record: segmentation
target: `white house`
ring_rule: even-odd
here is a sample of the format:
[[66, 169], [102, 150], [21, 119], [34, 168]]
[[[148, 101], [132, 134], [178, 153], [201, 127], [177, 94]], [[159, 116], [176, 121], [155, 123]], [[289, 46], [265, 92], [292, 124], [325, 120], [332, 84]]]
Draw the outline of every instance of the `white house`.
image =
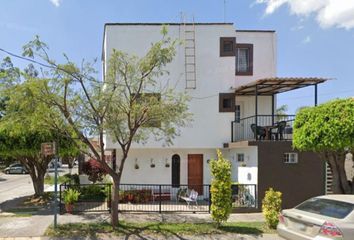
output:
[[[311, 153], [299, 153], [291, 149], [292, 123], [294, 116], [276, 116], [274, 110], [276, 106], [276, 94], [307, 86], [315, 86], [315, 96], [317, 100], [317, 85], [327, 79], [317, 78], [279, 78], [276, 73], [277, 65], [277, 38], [275, 31], [252, 30], [235, 30], [233, 23], [196, 23], [190, 24], [168, 23], [168, 35], [174, 39], [181, 39], [184, 43], [177, 47], [177, 53], [172, 63], [167, 66], [170, 75], [162, 77], [161, 81], [169, 80], [170, 86], [177, 86], [176, 91], [186, 91], [192, 98], [188, 108], [193, 114], [193, 121], [190, 126], [180, 130], [182, 134], [174, 140], [174, 146], [165, 147], [162, 142], [149, 141], [145, 144], [136, 144], [132, 146], [122, 177], [122, 183], [177, 184], [209, 184], [211, 180], [208, 160], [216, 157], [216, 149], [221, 149], [225, 157], [232, 162], [232, 181], [247, 184], [256, 184], [260, 195], [270, 185], [277, 185], [285, 173], [295, 175], [308, 165], [301, 165], [302, 160], [306, 158], [315, 159]], [[161, 39], [162, 23], [107, 23], [104, 28], [103, 50], [102, 54], [103, 70], [107, 70], [107, 61], [114, 48], [142, 57], [153, 43]], [[106, 135], [105, 144], [107, 151], [116, 150], [119, 156], [119, 146]], [[270, 156], [277, 156], [270, 159], [278, 161], [280, 165], [274, 168], [274, 172], [270, 172], [266, 163]], [[312, 193], [322, 193], [324, 180], [322, 178], [309, 187], [322, 188]], [[322, 167], [322, 163], [314, 160], [313, 165]], [[306, 190], [300, 199], [312, 194]], [[302, 180], [291, 178], [299, 184]], [[279, 127], [279, 122], [285, 122], [284, 126]], [[139, 164], [139, 169], [135, 169], [135, 164]], [[151, 163], [155, 164], [154, 168], [150, 167]], [[278, 178], [272, 174], [280, 174]], [[280, 189], [287, 188], [287, 184]], [[294, 203], [290, 200], [289, 206]], [[261, 186], [261, 181], [266, 183]]]

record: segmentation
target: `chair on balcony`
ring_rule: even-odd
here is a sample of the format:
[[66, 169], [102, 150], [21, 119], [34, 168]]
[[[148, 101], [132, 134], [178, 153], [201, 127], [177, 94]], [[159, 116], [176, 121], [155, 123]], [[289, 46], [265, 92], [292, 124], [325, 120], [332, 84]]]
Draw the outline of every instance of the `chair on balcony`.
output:
[[259, 136], [258, 139], [261, 140], [263, 139], [264, 140], [266, 136], [266, 130], [265, 128], [260, 126], [256, 126], [256, 124], [251, 124], [251, 127], [253, 134]]
[[[275, 140], [283, 140], [284, 138], [284, 134], [287, 122], [285, 121], [280, 121], [280, 123], [279, 121], [274, 129], [273, 128], [271, 133], [272, 137], [273, 135], [275, 136]], [[274, 130], [276, 131], [273, 131]]]

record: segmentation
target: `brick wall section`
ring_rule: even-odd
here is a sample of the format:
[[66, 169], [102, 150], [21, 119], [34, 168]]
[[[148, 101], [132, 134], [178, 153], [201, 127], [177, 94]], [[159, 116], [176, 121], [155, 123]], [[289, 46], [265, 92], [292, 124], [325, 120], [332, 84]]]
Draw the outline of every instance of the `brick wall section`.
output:
[[[325, 194], [325, 164], [315, 153], [309, 152], [300, 152], [292, 150], [291, 142], [285, 141], [281, 141], [277, 142], [253, 142], [249, 145], [258, 145], [258, 151], [258, 202], [259, 210], [261, 210], [262, 199], [264, 198], [265, 192], [270, 186], [283, 193], [283, 208], [291, 208], [311, 197]], [[284, 163], [284, 152], [298, 152], [298, 164], [288, 164]]]

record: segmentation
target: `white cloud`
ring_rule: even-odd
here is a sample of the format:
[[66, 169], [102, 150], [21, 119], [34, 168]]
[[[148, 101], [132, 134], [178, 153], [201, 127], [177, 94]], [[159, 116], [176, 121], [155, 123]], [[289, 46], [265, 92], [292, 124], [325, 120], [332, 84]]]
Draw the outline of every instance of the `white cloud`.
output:
[[50, 0], [50, 1], [55, 7], [59, 7], [62, 1], [63, 0]]
[[316, 15], [316, 20], [322, 28], [335, 27], [349, 29], [354, 28], [354, 0], [256, 0], [256, 3], [262, 4], [266, 4], [265, 14], [268, 15], [273, 13], [282, 6], [287, 5], [289, 8], [291, 13], [301, 17], [308, 16], [312, 14]]
[[302, 42], [303, 44], [307, 44], [311, 42], [311, 40], [312, 40], [310, 36], [306, 36], [303, 40]]

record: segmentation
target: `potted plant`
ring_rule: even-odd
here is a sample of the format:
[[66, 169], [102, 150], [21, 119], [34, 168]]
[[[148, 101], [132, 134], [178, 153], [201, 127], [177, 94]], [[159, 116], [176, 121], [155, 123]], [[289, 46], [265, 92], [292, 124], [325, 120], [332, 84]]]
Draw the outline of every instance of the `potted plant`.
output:
[[139, 169], [138, 160], [136, 157], [135, 162], [134, 168], [136, 169]]
[[155, 163], [154, 165], [153, 159], [151, 159], [151, 163], [150, 167], [153, 168], [155, 168]]
[[76, 190], [71, 188], [66, 190], [65, 190], [63, 194], [65, 195], [63, 195], [65, 206], [66, 212], [70, 213], [71, 214], [73, 213], [74, 203], [77, 202], [80, 195], [80, 194], [81, 193]]
[[166, 157], [165, 167], [168, 168], [170, 167], [170, 165]]

